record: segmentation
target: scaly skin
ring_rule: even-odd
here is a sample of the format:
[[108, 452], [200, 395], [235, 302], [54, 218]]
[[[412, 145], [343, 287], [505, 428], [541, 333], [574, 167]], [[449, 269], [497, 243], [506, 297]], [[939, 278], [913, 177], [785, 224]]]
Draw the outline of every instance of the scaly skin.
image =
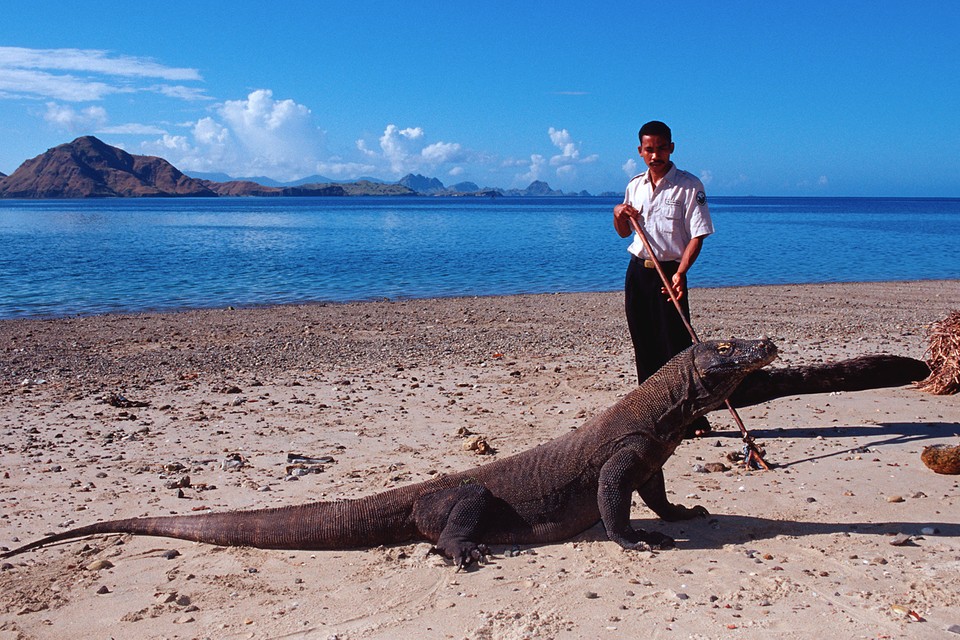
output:
[[667, 501], [662, 467], [684, 437], [686, 427], [696, 418], [720, 406], [745, 376], [774, 360], [777, 348], [768, 340], [736, 340], [699, 343], [676, 356], [658, 372], [616, 404], [575, 431], [524, 452], [470, 470], [354, 500], [316, 503], [261, 510], [118, 520], [98, 523], [52, 535], [3, 554], [5, 558], [57, 541], [104, 533], [126, 533], [169, 537], [227, 546], [313, 550], [359, 548], [423, 539], [434, 543], [438, 551], [463, 567], [487, 554], [486, 543], [544, 543], [565, 540], [603, 521], [609, 539], [628, 549], [673, 546], [672, 538], [635, 529], [630, 524], [631, 495], [634, 490], [658, 516], [669, 521], [707, 515], [703, 507], [688, 508]]

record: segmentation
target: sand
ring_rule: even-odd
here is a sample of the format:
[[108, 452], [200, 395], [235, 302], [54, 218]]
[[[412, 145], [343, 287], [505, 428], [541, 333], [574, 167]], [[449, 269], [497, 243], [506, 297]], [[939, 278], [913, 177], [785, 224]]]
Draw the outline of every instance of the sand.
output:
[[[960, 398], [931, 396], [907, 387], [783, 398], [740, 411], [776, 470], [703, 473], [697, 469], [739, 450], [740, 440], [727, 414], [713, 413], [714, 435], [684, 443], [664, 468], [672, 501], [706, 506], [709, 518], [665, 524], [638, 501], [632, 513], [635, 526], [662, 531], [678, 539], [676, 550], [631, 553], [606, 540], [600, 526], [564, 543], [495, 549], [491, 563], [460, 574], [421, 543], [356, 551], [294, 552], [228, 548], [150, 537], [106, 536], [70, 542], [11, 558], [0, 569], [0, 640], [23, 638], [812, 638], [827, 633], [839, 638], [960, 638], [960, 477], [933, 474], [919, 459], [924, 445], [960, 443]], [[0, 322], [0, 513], [0, 545], [11, 547], [52, 532], [102, 519], [274, 506], [366, 494], [489, 462], [568, 432], [627, 393], [634, 382], [632, 356], [617, 292], [360, 303]], [[693, 289], [694, 325], [704, 339], [768, 334], [781, 349], [780, 367], [879, 353], [923, 357], [926, 326], [960, 305], [960, 281]], [[488, 440], [495, 455], [464, 450], [463, 428]], [[333, 460], [305, 467], [289, 480], [290, 453]]]

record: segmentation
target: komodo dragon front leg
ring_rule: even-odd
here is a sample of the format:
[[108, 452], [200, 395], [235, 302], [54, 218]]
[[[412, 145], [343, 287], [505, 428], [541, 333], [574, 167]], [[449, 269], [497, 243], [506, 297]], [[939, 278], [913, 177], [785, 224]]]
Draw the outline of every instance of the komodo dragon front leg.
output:
[[642, 449], [624, 448], [609, 458], [601, 469], [597, 498], [602, 521], [609, 539], [627, 549], [671, 548], [676, 544], [672, 538], [660, 533], [634, 529], [629, 521], [633, 491], [636, 490], [645, 503], [660, 517], [669, 521], [691, 518], [708, 514], [703, 507], [686, 508], [682, 505], [670, 503], [666, 496], [662, 468], [650, 469], [651, 462], [641, 454]]

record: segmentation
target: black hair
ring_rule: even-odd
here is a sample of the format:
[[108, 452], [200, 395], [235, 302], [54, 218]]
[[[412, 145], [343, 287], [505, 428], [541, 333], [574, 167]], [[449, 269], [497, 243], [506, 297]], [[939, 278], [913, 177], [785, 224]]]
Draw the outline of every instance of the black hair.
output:
[[640, 129], [637, 137], [642, 141], [642, 138], [647, 135], [652, 136], [658, 136], [663, 137], [672, 142], [672, 134], [668, 125], [660, 121], [650, 121], [643, 125]]

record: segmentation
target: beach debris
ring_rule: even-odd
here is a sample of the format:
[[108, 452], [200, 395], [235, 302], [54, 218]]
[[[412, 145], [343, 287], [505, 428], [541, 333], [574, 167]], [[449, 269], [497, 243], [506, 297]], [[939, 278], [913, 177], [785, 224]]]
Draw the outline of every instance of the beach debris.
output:
[[171, 549], [164, 551], [161, 555], [161, 557], [170, 560], [174, 559], [180, 556], [180, 552], [175, 549]]
[[929, 377], [915, 384], [918, 389], [937, 395], [951, 395], [960, 392], [960, 311], [952, 311], [945, 319], [931, 324], [928, 331], [929, 346], [927, 350], [927, 363], [931, 372]]
[[463, 443], [462, 448], [465, 451], [472, 451], [479, 455], [491, 455], [495, 453], [495, 449], [491, 446], [484, 436], [477, 435], [469, 438]]
[[296, 463], [298, 464], [288, 465], [285, 469], [287, 477], [300, 477], [312, 474], [317, 474], [322, 473], [325, 469], [324, 465], [320, 464], [306, 465], [308, 464]]
[[221, 387], [214, 387], [212, 390], [213, 392], [223, 394], [238, 394], [242, 393], [242, 389], [235, 385], [226, 385]]
[[901, 533], [895, 536], [889, 543], [893, 546], [916, 546], [913, 540], [913, 536]]
[[950, 475], [960, 475], [960, 445], [954, 446], [943, 444], [938, 444], [925, 447], [921, 453], [921, 459], [924, 464], [936, 473]]
[[915, 611], [904, 605], [898, 604], [892, 604], [890, 607], [891, 612], [902, 617], [913, 620], [917, 622], [923, 622], [924, 618]]
[[191, 479], [189, 475], [184, 475], [179, 478], [166, 482], [164, 486], [168, 489], [176, 489], [189, 488], [191, 485]]
[[247, 459], [238, 453], [229, 453], [221, 463], [221, 470], [228, 471], [237, 471], [247, 465]]
[[334, 463], [335, 459], [330, 456], [314, 457], [296, 453], [287, 453], [287, 462], [295, 464], [327, 464]]
[[147, 401], [143, 401], [131, 400], [118, 393], [110, 393], [104, 400], [105, 403], [118, 408], [137, 408], [146, 407], [151, 404]]

